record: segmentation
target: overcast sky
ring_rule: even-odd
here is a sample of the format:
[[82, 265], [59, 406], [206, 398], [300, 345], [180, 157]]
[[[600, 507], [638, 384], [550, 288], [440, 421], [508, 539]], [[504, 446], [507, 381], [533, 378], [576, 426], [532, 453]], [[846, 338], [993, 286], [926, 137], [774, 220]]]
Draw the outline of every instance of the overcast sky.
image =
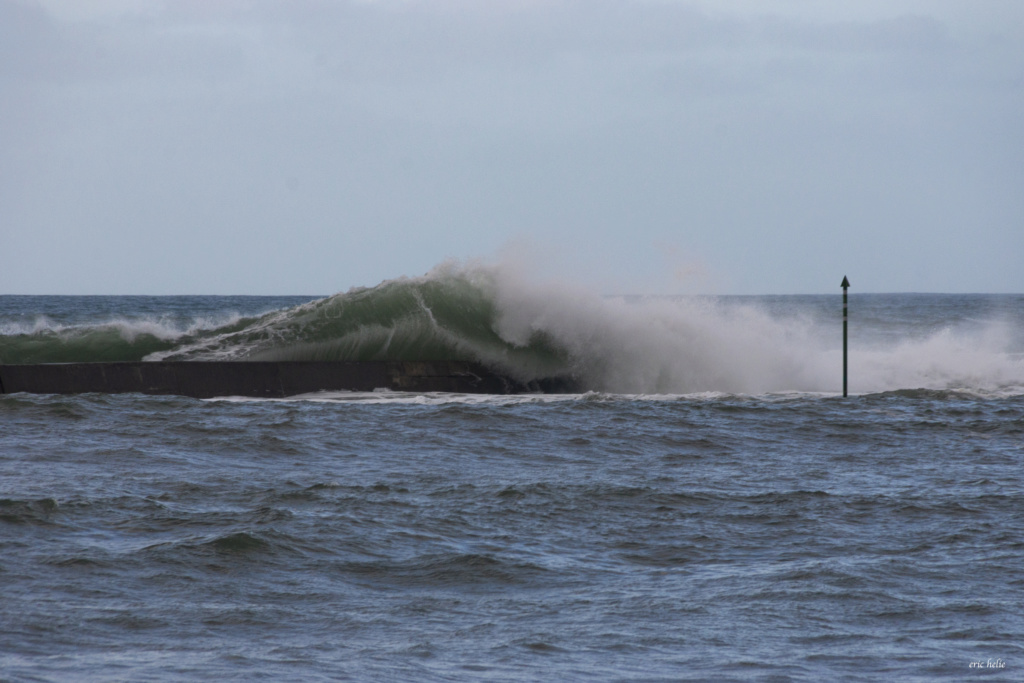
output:
[[1024, 2], [980, 0], [680, 1], [668, 0], [0, 0], [0, 294], [328, 294], [404, 275], [421, 275], [445, 260], [519, 258], [535, 264], [538, 277], [563, 277], [608, 293], [833, 293], [847, 274], [856, 291], [1024, 292]]

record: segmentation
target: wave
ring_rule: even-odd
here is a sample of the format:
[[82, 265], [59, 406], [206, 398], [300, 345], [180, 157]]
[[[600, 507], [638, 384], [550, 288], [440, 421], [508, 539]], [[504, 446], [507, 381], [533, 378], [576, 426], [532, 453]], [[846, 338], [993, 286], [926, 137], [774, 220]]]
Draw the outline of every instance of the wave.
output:
[[529, 562], [515, 561], [489, 554], [445, 552], [425, 555], [401, 562], [383, 560], [341, 563], [338, 568], [341, 572], [357, 580], [423, 587], [424, 586], [461, 587], [485, 584], [508, 585], [533, 582], [544, 578], [550, 571], [543, 567]]
[[[90, 325], [60, 326], [37, 320], [33, 329], [0, 329], [0, 359], [4, 362], [40, 362], [136, 360], [340, 360], [474, 360], [525, 382], [553, 376], [574, 376], [585, 390], [625, 394], [689, 394], [720, 392], [729, 394], [832, 393], [841, 390], [841, 342], [836, 312], [816, 305], [781, 312], [757, 298], [606, 297], [563, 283], [542, 282], [507, 264], [492, 265], [445, 263], [422, 277], [396, 279], [251, 317], [232, 315], [222, 320], [196, 319], [186, 325], [122, 320]], [[850, 350], [850, 389], [857, 394], [913, 389], [950, 390], [996, 393], [1024, 393], [1024, 358], [1020, 323], [972, 319], [967, 326], [922, 328], [918, 321], [887, 314], [875, 339], [866, 330]], [[894, 326], [906, 328], [906, 334], [893, 334]]]
[[784, 325], [753, 306], [726, 309], [709, 300], [689, 300], [608, 298], [562, 284], [539, 283], [508, 266], [459, 265], [449, 262], [422, 277], [391, 280], [372, 288], [361, 288], [264, 316], [241, 329], [214, 334], [146, 357], [152, 360], [476, 360], [526, 382], [552, 376], [572, 375], [588, 389], [620, 393], [761, 392], [777, 389], [815, 390], [819, 386], [800, 349], [807, 326]]
[[53, 523], [51, 519], [60, 507], [55, 499], [49, 498], [33, 500], [27, 500], [0, 498], [0, 521], [17, 524], [24, 524], [49, 525]]
[[477, 360], [522, 379], [529, 380], [564, 373], [573, 366], [569, 352], [541, 328], [521, 338], [511, 339], [501, 330], [501, 287], [494, 270], [485, 268], [463, 268], [449, 263], [422, 277], [392, 279], [372, 288], [360, 288], [262, 316], [242, 328], [220, 331], [170, 349], [149, 354], [147, 360], [354, 361], [385, 360]]
[[253, 320], [236, 315], [230, 315], [213, 318], [199, 317], [184, 325], [161, 319], [141, 319], [119, 318], [101, 322], [61, 323], [41, 315], [29, 322], [8, 323], [0, 326], [0, 362], [11, 364], [44, 363], [138, 361], [157, 353], [170, 351], [183, 344], [188, 344], [211, 334], [224, 334], [230, 330], [243, 328]]

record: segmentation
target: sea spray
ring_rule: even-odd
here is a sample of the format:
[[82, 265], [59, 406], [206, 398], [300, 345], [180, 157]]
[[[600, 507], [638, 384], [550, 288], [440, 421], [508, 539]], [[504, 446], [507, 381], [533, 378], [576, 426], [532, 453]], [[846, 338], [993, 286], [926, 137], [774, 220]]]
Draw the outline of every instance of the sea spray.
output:
[[496, 328], [504, 339], [517, 344], [540, 334], [569, 355], [572, 371], [592, 389], [620, 393], [689, 393], [709, 391], [757, 393], [788, 390], [817, 391], [815, 359], [801, 358], [801, 351], [806, 350], [808, 329], [805, 324], [785, 325], [752, 306], [723, 307], [708, 298], [639, 298], [605, 297], [556, 283], [542, 284], [498, 272], [496, 299], [498, 314]]

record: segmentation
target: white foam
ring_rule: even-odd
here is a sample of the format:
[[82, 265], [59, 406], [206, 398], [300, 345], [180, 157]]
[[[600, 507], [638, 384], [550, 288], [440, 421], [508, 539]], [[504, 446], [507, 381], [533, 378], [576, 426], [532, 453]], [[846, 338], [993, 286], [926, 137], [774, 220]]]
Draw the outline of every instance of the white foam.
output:
[[126, 341], [131, 342], [140, 336], [150, 336], [166, 341], [172, 341], [198, 333], [202, 331], [236, 323], [242, 317], [236, 313], [216, 317], [197, 317], [185, 324], [178, 323], [165, 318], [112, 318], [107, 320], [82, 323], [59, 323], [46, 316], [37, 316], [30, 322], [9, 321], [0, 326], [0, 336], [42, 336], [51, 335], [64, 338], [98, 332], [115, 332]]
[[1024, 394], [1024, 357], [1014, 352], [1010, 326], [1000, 321], [981, 322], [973, 329], [946, 328], [919, 339], [909, 339], [885, 346], [880, 345], [851, 351], [850, 359], [851, 387], [859, 392], [873, 392], [912, 388], [948, 389], [987, 394]]
[[203, 400], [217, 402], [286, 402], [333, 403], [352, 403], [382, 405], [448, 405], [452, 404], [505, 406], [532, 403], [551, 403], [582, 400], [586, 394], [517, 394], [505, 395], [483, 394], [465, 394], [441, 392], [419, 393], [382, 390], [370, 392], [340, 391], [325, 391], [302, 394], [281, 398], [266, 398], [235, 396], [217, 397]]

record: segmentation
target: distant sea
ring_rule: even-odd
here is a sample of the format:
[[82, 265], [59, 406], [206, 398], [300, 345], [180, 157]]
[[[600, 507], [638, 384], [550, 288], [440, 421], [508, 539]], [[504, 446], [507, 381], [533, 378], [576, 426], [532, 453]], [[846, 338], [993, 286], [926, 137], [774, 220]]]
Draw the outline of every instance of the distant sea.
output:
[[841, 396], [841, 295], [689, 298], [598, 297], [523, 281], [487, 269], [442, 270], [329, 297], [0, 297], [0, 363], [129, 360], [459, 358], [483, 361], [523, 379], [567, 371], [582, 381], [582, 394], [498, 396], [382, 392], [313, 394], [282, 400], [86, 394], [0, 395], [0, 681], [209, 680], [930, 680], [1024, 680], [1024, 295], [850, 294], [850, 397]]

